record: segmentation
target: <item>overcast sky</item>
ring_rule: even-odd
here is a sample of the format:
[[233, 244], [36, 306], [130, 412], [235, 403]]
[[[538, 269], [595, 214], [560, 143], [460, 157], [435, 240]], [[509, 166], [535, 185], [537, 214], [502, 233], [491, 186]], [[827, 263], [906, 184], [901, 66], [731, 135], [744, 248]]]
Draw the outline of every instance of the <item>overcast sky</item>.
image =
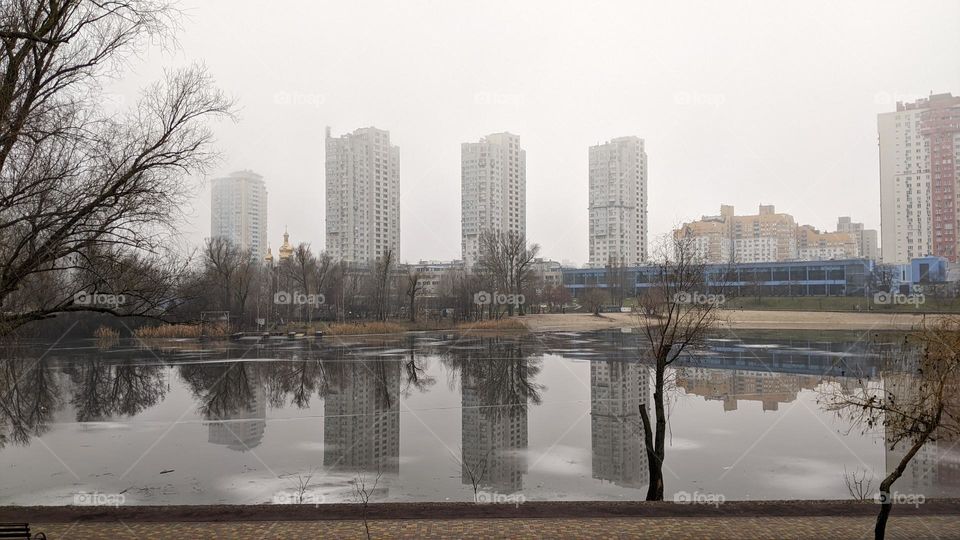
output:
[[[544, 257], [583, 263], [588, 259], [588, 146], [619, 136], [635, 135], [645, 139], [649, 166], [649, 225], [653, 239], [683, 221], [718, 213], [720, 203], [735, 204], [738, 213], [755, 212], [758, 204], [774, 204], [801, 222], [832, 231], [840, 214], [879, 229], [879, 185], [876, 114], [893, 109], [895, 102], [943, 92], [960, 93], [960, 2], [769, 2], [405, 1], [401, 2], [192, 0], [180, 2], [185, 15], [175, 51], [148, 50], [109, 91], [124, 97], [159, 77], [163, 68], [203, 61], [222, 89], [239, 100], [240, 120], [215, 126], [224, 162], [209, 177], [249, 168], [264, 176], [269, 194], [270, 243], [276, 248], [287, 225], [293, 241], [324, 244], [324, 127], [331, 126], [335, 136], [370, 125], [389, 130], [401, 153], [402, 258], [407, 261], [460, 258], [460, 144], [502, 130], [518, 134], [527, 153], [527, 239], [541, 244]], [[200, 187], [185, 236], [196, 244], [209, 234], [209, 184]]]

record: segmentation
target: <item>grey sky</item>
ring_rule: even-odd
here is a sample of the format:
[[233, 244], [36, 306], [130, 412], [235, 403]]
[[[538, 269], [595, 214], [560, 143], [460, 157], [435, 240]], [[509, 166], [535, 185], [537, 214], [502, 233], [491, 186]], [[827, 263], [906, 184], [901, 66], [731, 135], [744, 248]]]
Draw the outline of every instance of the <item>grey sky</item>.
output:
[[[107, 89], [123, 97], [160, 75], [162, 68], [203, 60], [221, 88], [238, 99], [241, 120], [216, 126], [223, 164], [214, 176], [249, 167], [264, 176], [268, 184], [270, 240], [275, 249], [287, 224], [293, 241], [307, 241], [322, 249], [324, 237], [324, 126], [331, 125], [335, 135], [370, 125], [391, 131], [391, 141], [401, 147], [402, 248], [405, 261], [460, 257], [460, 144], [500, 130], [519, 134], [527, 153], [527, 238], [542, 245], [544, 257], [584, 262], [587, 258], [587, 146], [623, 135], [644, 137], [649, 161], [649, 222], [653, 239], [681, 221], [717, 213], [720, 203], [734, 204], [740, 214], [764, 203], [793, 214], [801, 222], [832, 229], [839, 214], [879, 228], [879, 189], [875, 114], [892, 109], [895, 101], [960, 90], [960, 2], [625, 2], [441, 1], [368, 2], [193, 0], [180, 4], [186, 14], [176, 52], [150, 51], [134, 62], [131, 74]], [[186, 237], [197, 244], [209, 233], [209, 185], [200, 190]]]

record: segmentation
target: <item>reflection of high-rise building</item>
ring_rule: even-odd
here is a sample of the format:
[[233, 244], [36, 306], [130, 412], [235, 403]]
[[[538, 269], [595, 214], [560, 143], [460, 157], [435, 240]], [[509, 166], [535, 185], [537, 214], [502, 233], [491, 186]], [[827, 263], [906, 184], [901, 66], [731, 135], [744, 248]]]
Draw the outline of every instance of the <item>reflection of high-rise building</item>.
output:
[[212, 184], [211, 203], [211, 237], [219, 237], [227, 239], [242, 249], [249, 249], [252, 256], [259, 258], [265, 255], [267, 247], [267, 193], [263, 177], [248, 170], [235, 172], [226, 177], [214, 179]]
[[592, 476], [597, 479], [609, 481], [624, 487], [641, 488], [649, 482], [648, 460], [643, 441], [643, 429], [639, 414], [640, 404], [651, 405], [651, 389], [648, 368], [635, 362], [621, 361], [593, 361], [591, 365], [591, 422]]
[[700, 395], [709, 400], [719, 400], [723, 402], [724, 411], [737, 410], [739, 400], [760, 401], [764, 411], [777, 411], [780, 403], [789, 403], [794, 401], [799, 391], [816, 387], [820, 380], [818, 376], [759, 371], [716, 369], [693, 367], [685, 367], [677, 370], [676, 380], [677, 386], [683, 388], [687, 393]]
[[223, 445], [232, 450], [245, 451], [257, 447], [261, 442], [264, 435], [266, 423], [266, 393], [265, 384], [256, 376], [251, 382], [250, 395], [245, 404], [219, 413], [208, 414], [208, 443]]
[[[471, 483], [471, 471], [480, 485], [487, 486], [502, 492], [515, 492], [522, 489], [523, 475], [527, 472], [524, 452], [528, 447], [527, 410], [526, 401], [514, 404], [493, 402], [483, 399], [484, 393], [480, 387], [487, 381], [481, 381], [464, 371], [462, 377], [462, 483]], [[527, 360], [516, 360], [523, 363]]]
[[324, 401], [324, 467], [355, 473], [359, 471], [372, 471], [386, 473], [397, 473], [399, 469], [400, 426], [399, 422], [400, 362], [379, 360], [359, 362], [344, 362], [341, 368], [342, 380], [337, 387], [331, 388]]
[[[908, 494], [921, 494], [928, 498], [937, 497], [957, 497], [960, 492], [960, 446], [955, 436], [945, 436], [942, 431], [936, 440], [925, 443], [908, 463], [902, 475], [892, 487], [896, 492]], [[918, 396], [909, 394], [916, 391], [919, 383], [913, 374], [900, 372], [888, 372], [883, 375], [884, 390], [895, 393], [896, 401], [901, 404], [916, 403]], [[890, 432], [887, 430], [885, 449], [886, 473], [892, 472], [896, 468], [909, 450], [912, 443], [909, 438], [894, 445]], [[945, 414], [953, 414], [958, 403], [947, 403]], [[953, 420], [943, 420], [944, 425], [950, 425]], [[956, 395], [954, 388], [949, 395]]]

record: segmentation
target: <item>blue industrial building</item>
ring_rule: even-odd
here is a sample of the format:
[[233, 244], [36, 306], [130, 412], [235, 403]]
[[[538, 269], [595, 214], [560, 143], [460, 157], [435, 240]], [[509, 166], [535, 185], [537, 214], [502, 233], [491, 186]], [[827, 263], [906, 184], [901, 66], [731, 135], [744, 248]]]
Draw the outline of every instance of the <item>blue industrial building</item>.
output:
[[[850, 259], [846, 260], [773, 262], [725, 265], [706, 265], [709, 292], [721, 292], [727, 296], [758, 295], [758, 290], [764, 296], [850, 296], [863, 297], [871, 295], [869, 282], [874, 269], [874, 261], [866, 259]], [[563, 268], [563, 284], [577, 298], [588, 288], [608, 289], [607, 276], [611, 273], [605, 268], [573, 269]], [[657, 283], [655, 266], [639, 266], [624, 269], [625, 294], [634, 295]]]

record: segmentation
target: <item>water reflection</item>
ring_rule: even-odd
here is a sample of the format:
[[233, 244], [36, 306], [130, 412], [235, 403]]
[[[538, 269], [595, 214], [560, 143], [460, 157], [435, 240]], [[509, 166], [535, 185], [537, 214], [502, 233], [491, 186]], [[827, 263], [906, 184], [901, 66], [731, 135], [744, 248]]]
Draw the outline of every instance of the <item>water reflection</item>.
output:
[[763, 411], [778, 411], [781, 404], [793, 403], [801, 390], [814, 390], [822, 379], [813, 375], [806, 375], [775, 373], [767, 371], [743, 370], [726, 370], [690, 367], [678, 369], [676, 376], [677, 386], [684, 389], [686, 393], [699, 395], [708, 400], [717, 400], [722, 402], [724, 411], [737, 411], [739, 401], [755, 401], [761, 403]]
[[[86, 342], [65, 344], [48, 352], [42, 343], [0, 363], [0, 462], [11, 485], [0, 487], [0, 502], [49, 504], [68, 489], [45, 472], [61, 467], [51, 452], [69, 451], [78, 484], [108, 492], [151, 481], [150, 471], [133, 471], [131, 479], [115, 480], [142, 453], [173, 428], [169, 450], [158, 442], [164, 468], [187, 469], [187, 459], [198, 461], [197, 471], [180, 480], [169, 474], [160, 502], [267, 502], [278, 487], [268, 480], [316, 469], [328, 503], [346, 499], [351, 478], [383, 474], [376, 500], [469, 500], [476, 489], [506, 493], [522, 492], [529, 498], [642, 498], [649, 477], [638, 408], [653, 401], [649, 368], [637, 359], [643, 348], [636, 335], [610, 332], [506, 338], [435, 335], [328, 343], [290, 342], [255, 348], [188, 343], [146, 347], [122, 340], [105, 349]], [[692, 491], [705, 481], [730, 498], [843, 497], [842, 469], [876, 459], [876, 473], [901, 455], [865, 436], [845, 435], [836, 453], [826, 456], [818, 446], [829, 415], [816, 416], [812, 390], [826, 380], [854, 388], [858, 377], [882, 382], [886, 370], [875, 350], [858, 339], [819, 334], [807, 336], [757, 335], [746, 339], [716, 338], [709, 349], [683, 359], [673, 374], [672, 400], [682, 400], [671, 419], [677, 449], [669, 457], [677, 488]], [[939, 441], [925, 447], [902, 480], [902, 488], [933, 494], [960, 494], [960, 461], [951, 441]], [[754, 441], [738, 435], [766, 422], [771, 427], [802, 400], [812, 416], [795, 413], [792, 430], [817, 442], [748, 452]], [[796, 463], [818, 459], [823, 488], [788, 493], [775, 479], [784, 461]], [[251, 487], [246, 499], [218, 486], [224, 480], [255, 470], [259, 476], [230, 483]], [[724, 469], [746, 452], [741, 468], [758, 467], [759, 473], [727, 476]], [[86, 473], [74, 461], [94, 456], [106, 458]], [[848, 446], [874, 453], [876, 458], [851, 457]], [[29, 452], [37, 437], [46, 439], [41, 452]], [[78, 429], [88, 434], [81, 446], [76, 443]], [[111, 426], [115, 431], [89, 430], [90, 426]], [[763, 444], [778, 445], [778, 436], [770, 436]], [[455, 455], [455, 471], [446, 470]]]
[[643, 430], [639, 414], [640, 404], [649, 405], [652, 401], [652, 388], [649, 368], [636, 362], [620, 361], [593, 361], [590, 365], [592, 478], [610, 482], [623, 487], [643, 489], [649, 482], [648, 459], [643, 438]]
[[349, 363], [341, 362], [326, 367], [335, 379], [324, 401], [324, 445], [323, 466], [328, 469], [350, 473], [363, 472], [395, 474], [399, 471], [400, 428], [399, 409], [399, 395], [401, 375], [400, 363], [396, 361], [374, 360], [363, 360]]
[[527, 473], [526, 452], [528, 445], [528, 404], [540, 404], [542, 386], [534, 382], [540, 370], [540, 360], [526, 357], [522, 342], [495, 338], [481, 341], [478, 345], [452, 348], [441, 359], [453, 377], [460, 376], [462, 425], [461, 481], [466, 485], [474, 485], [503, 493], [517, 492], [523, 489], [523, 476]]

